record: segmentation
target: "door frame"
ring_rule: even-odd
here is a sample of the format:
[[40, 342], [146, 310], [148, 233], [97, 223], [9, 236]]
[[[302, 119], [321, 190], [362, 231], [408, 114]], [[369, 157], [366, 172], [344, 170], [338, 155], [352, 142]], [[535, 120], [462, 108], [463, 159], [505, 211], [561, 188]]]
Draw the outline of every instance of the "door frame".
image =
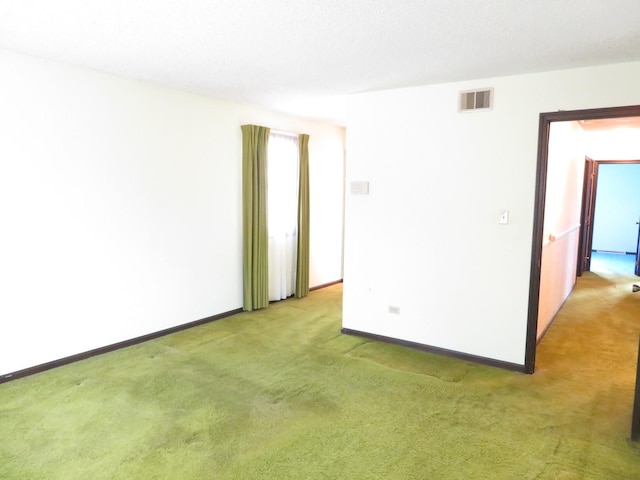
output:
[[598, 164], [592, 159], [585, 155], [585, 162], [580, 220], [578, 255], [576, 267], [576, 276], [581, 276], [584, 271], [589, 271], [590, 269], [593, 232], [593, 222], [595, 207], [595, 197], [597, 185], [597, 180]]
[[[606, 164], [611, 165], [640, 164], [640, 159], [620, 160], [594, 160], [585, 156], [585, 175], [583, 183], [583, 188], [587, 188], [588, 183], [591, 183], [590, 187], [592, 191], [590, 196], [586, 196], [584, 190], [583, 192], [580, 222], [580, 242], [578, 252], [577, 276], [581, 276], [583, 272], [590, 271], [591, 255], [594, 227], [593, 221], [595, 216], [595, 206], [597, 201], [598, 191], [598, 182], [600, 165]], [[640, 253], [640, 249], [636, 249], [636, 261]], [[587, 166], [590, 162], [592, 169], [588, 172]], [[585, 260], [586, 255], [590, 258]], [[587, 176], [592, 175], [590, 179]]]
[[534, 210], [530, 274], [529, 302], [526, 338], [524, 371], [530, 374], [534, 373], [537, 343], [537, 325], [539, 306], [540, 280], [545, 206], [550, 128], [552, 122], [602, 119], [628, 117], [640, 117], [640, 105], [628, 106], [540, 113], [539, 120], [537, 166], [535, 185]]
[[639, 225], [638, 230], [638, 235], [637, 239], [635, 264], [634, 273], [636, 276], [640, 276], [640, 218], [637, 224]]

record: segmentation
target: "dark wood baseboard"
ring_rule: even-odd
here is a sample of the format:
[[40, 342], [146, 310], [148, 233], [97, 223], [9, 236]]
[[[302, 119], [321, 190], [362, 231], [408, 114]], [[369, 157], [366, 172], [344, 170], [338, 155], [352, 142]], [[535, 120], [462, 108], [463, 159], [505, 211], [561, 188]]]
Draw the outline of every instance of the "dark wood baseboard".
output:
[[607, 254], [622, 255], [636, 255], [636, 252], [625, 251], [625, 252], [620, 251], [600, 250], [592, 250], [592, 252], [599, 253]]
[[407, 347], [431, 353], [490, 366], [518, 372], [522, 373], [526, 373], [524, 365], [516, 364], [464, 353], [447, 349], [399, 339], [345, 328], [340, 331], [344, 334], [358, 336], [388, 343]]
[[95, 356], [138, 344], [164, 336], [231, 316], [243, 312], [242, 308], [233, 310], [176, 326], [109, 345], [59, 359], [3, 375], [0, 375], [0, 384], [55, 368], [61, 366], [69, 364]]
[[[95, 356], [121, 349], [184, 330], [234, 315], [243, 312], [242, 308], [233, 310], [198, 320], [130, 339], [76, 354], [6, 374], [0, 375], [0, 384], [35, 374], [61, 366], [69, 364]], [[344, 282], [340, 279], [335, 281], [311, 287], [310, 291], [317, 290]]]
[[309, 291], [313, 291], [328, 287], [341, 283], [343, 283], [343, 279], [340, 279], [338, 280], [326, 283], [312, 287], [309, 288]]
[[[309, 288], [309, 292], [310, 292], [328, 287], [344, 282], [341, 278], [340, 280], [338, 280], [322, 284], [312, 287]], [[295, 293], [290, 295], [284, 299], [276, 300], [270, 300], [269, 303], [270, 304], [278, 303], [284, 300], [287, 300], [296, 298]], [[300, 297], [303, 298], [305, 297]]]

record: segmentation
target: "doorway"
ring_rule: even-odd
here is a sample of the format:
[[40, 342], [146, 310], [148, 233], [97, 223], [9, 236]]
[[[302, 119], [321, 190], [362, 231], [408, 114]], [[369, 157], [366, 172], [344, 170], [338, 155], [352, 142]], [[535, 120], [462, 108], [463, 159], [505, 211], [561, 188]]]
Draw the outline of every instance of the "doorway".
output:
[[535, 193], [534, 219], [532, 245], [532, 254], [530, 274], [530, 288], [525, 360], [525, 371], [532, 374], [535, 369], [535, 361], [538, 336], [538, 319], [541, 282], [542, 252], [544, 232], [543, 233], [549, 152], [549, 143], [552, 122], [585, 121], [596, 121], [608, 119], [619, 119], [633, 117], [640, 117], [640, 106], [628, 106], [586, 110], [564, 111], [541, 113], [539, 120], [538, 158]]
[[638, 274], [638, 243], [640, 239], [638, 228], [640, 211], [640, 160], [594, 160], [587, 157], [585, 161], [585, 172], [583, 186], [580, 241], [578, 250], [577, 275], [581, 276], [584, 271], [589, 271], [627, 275]]

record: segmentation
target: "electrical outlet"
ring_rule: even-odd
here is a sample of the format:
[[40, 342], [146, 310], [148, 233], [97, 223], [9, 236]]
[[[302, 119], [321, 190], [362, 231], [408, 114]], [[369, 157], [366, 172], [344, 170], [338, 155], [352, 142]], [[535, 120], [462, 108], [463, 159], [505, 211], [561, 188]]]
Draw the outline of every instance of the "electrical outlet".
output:
[[392, 314], [400, 314], [400, 307], [391, 305], [389, 305], [388, 308], [388, 312]]

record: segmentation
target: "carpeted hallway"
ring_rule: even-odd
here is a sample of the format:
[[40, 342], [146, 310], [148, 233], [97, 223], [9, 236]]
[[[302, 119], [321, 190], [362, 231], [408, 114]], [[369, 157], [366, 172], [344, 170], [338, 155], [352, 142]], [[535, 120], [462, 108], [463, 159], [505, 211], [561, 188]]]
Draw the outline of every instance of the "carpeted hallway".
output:
[[311, 293], [306, 299], [280, 302], [263, 311], [243, 314], [98, 357], [0, 385], [0, 478], [5, 479], [582, 479], [640, 479], [640, 446], [629, 441], [638, 336], [640, 332], [640, 293], [632, 294], [630, 286], [636, 277], [618, 277], [586, 273], [538, 347], [537, 373], [530, 376], [340, 334], [341, 284]]

